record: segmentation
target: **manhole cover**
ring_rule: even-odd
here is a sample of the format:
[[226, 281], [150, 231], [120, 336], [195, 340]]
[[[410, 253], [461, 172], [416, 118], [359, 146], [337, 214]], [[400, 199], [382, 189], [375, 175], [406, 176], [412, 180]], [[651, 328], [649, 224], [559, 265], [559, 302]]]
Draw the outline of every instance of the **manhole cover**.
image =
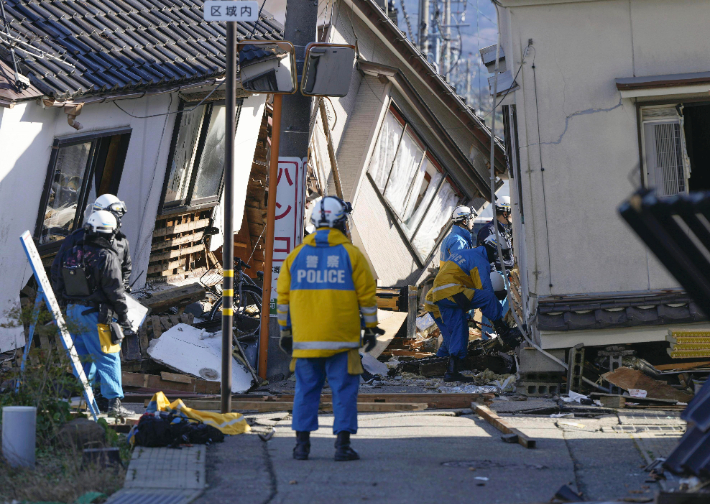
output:
[[215, 370], [210, 368], [203, 368], [199, 371], [199, 375], [203, 378], [209, 380], [216, 380], [220, 377], [219, 373]]

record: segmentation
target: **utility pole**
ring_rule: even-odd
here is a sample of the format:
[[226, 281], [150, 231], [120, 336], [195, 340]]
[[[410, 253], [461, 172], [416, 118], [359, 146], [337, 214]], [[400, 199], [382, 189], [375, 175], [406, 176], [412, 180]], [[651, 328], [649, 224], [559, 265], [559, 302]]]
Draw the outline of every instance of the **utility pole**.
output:
[[420, 51], [428, 60], [429, 52], [429, 26], [430, 4], [430, 0], [419, 0], [419, 22], [418, 39]]
[[471, 81], [470, 64], [470, 60], [471, 56], [469, 52], [469, 55], [466, 60], [466, 67], [465, 90], [465, 95], [467, 103], [470, 107], [472, 105], [471, 94]]
[[451, 64], [451, 28], [450, 30], [451, 22], [451, 0], [444, 0], [444, 8], [443, 31], [442, 38], [443, 36], [443, 54], [442, 75], [446, 76], [447, 80], [451, 80], [448, 75]]
[[[284, 95], [281, 118], [281, 134], [278, 157], [307, 158], [311, 111], [313, 99], [297, 92], [294, 94]], [[299, 78], [299, 87], [304, 64], [306, 44], [317, 41], [318, 0], [287, 0], [284, 40], [291, 42], [295, 48], [297, 74]], [[280, 373], [287, 374], [290, 358], [278, 349], [279, 328], [276, 318], [269, 318], [269, 335], [267, 368], [270, 376]], [[262, 306], [269, 306], [271, 285], [264, 284]], [[276, 191], [277, 180], [269, 180], [269, 191]], [[266, 247], [274, 247], [273, 241], [267, 242]]]
[[224, 230], [223, 259], [223, 289], [222, 312], [221, 413], [231, 412], [232, 364], [233, 303], [234, 273], [234, 223], [233, 214], [234, 192], [234, 144], [236, 129], [236, 42], [237, 22], [228, 20], [226, 29], [226, 102], [225, 173]]

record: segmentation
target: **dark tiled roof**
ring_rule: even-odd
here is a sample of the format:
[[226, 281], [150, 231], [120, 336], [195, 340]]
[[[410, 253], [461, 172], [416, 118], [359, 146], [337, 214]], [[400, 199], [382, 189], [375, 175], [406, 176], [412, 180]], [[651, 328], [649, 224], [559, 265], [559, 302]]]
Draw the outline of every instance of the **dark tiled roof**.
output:
[[608, 294], [546, 298], [541, 298], [538, 304], [538, 330], [555, 331], [586, 330], [699, 322], [707, 319], [688, 295], [682, 292], [660, 292], [634, 295], [622, 294], [615, 296]]
[[663, 464], [667, 469], [676, 474], [689, 476], [694, 475], [707, 478], [710, 473], [710, 380], [706, 382], [681, 415], [681, 418], [688, 422], [688, 430], [679, 443]]
[[[17, 45], [16, 52], [21, 60], [21, 72], [30, 77], [32, 84], [46, 94], [59, 99], [66, 99], [89, 94], [120, 93], [201, 80], [225, 74], [225, 23], [205, 22], [202, 18], [203, 0], [4, 0], [11, 34], [28, 42], [39, 50], [66, 59], [73, 67], [51, 58], [36, 58], [31, 51]], [[269, 14], [263, 11], [254, 39], [282, 40], [284, 28]], [[254, 23], [238, 23], [238, 39], [247, 38], [254, 27]], [[9, 51], [0, 43], [0, 58], [11, 63]]]

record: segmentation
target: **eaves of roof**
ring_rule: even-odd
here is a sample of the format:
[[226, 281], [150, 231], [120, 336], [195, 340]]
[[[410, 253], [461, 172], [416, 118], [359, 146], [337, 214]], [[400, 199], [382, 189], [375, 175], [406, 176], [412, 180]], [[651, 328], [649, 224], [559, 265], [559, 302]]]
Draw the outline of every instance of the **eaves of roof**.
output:
[[[31, 0], [4, 0], [10, 36], [24, 42], [15, 48], [22, 74], [28, 76], [34, 88], [51, 99], [63, 101], [110, 94], [115, 95], [170, 88], [192, 82], [200, 82], [224, 76], [225, 64], [226, 23], [206, 22], [202, 19], [203, 0], [173, 0], [169, 2], [125, 0]], [[264, 11], [254, 31], [254, 39], [279, 40], [283, 39], [283, 27]], [[254, 23], [238, 23], [238, 40], [249, 37], [254, 27]], [[12, 58], [6, 47], [0, 42], [0, 60], [10, 63]]]
[[[432, 91], [458, 118], [462, 123], [468, 127], [479, 142], [490, 150], [491, 131], [473, 112], [456, 93], [455, 91], [434, 68], [414, 44], [378, 6], [374, 0], [344, 0], [355, 7], [354, 12], [368, 23], [381, 39], [392, 46], [402, 58]], [[495, 152], [496, 170], [500, 173], [504, 173], [506, 165], [504, 146], [497, 137], [495, 143]]]
[[23, 101], [43, 96], [41, 91], [31, 85], [27, 89], [19, 90], [15, 87], [14, 78], [14, 71], [11, 67], [0, 60], [0, 106], [11, 108], [17, 103]]

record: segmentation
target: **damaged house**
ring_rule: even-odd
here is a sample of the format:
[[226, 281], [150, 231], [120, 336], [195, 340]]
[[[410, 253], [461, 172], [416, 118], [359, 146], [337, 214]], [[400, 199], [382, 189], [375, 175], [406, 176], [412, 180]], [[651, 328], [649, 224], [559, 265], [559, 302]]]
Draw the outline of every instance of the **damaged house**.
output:
[[[353, 240], [367, 256], [379, 286], [396, 287], [419, 284], [430, 274], [429, 267], [438, 266], [439, 244], [450, 228], [451, 213], [457, 204], [470, 204], [477, 208], [490, 198], [489, 158], [491, 135], [480, 119], [404, 34], [387, 13], [386, 2], [374, 0], [343, 0], [337, 2], [329, 23], [319, 28], [321, 41], [355, 45], [357, 60], [348, 94], [344, 97], [324, 100], [321, 114], [314, 106], [315, 123], [310, 144], [310, 168], [323, 193], [335, 195], [338, 177], [344, 199], [353, 203]], [[496, 143], [496, 169], [499, 174], [505, 173], [505, 154], [501, 144]]]
[[[710, 189], [710, 161], [707, 137], [710, 132], [710, 77], [706, 64], [710, 41], [700, 36], [710, 15], [710, 3], [688, 0], [572, 1], [501, 0], [499, 10], [502, 48], [497, 100], [502, 101], [514, 213], [513, 222], [515, 248], [520, 269], [526, 314], [538, 342], [547, 349], [649, 342], [666, 340], [669, 330], [710, 330], [710, 324], [664, 268], [619, 217], [617, 206], [639, 187], [655, 188], [661, 196]], [[495, 53], [495, 47], [482, 51], [484, 61], [493, 72]]]
[[[18, 240], [21, 233], [29, 229], [47, 267], [66, 236], [82, 225], [85, 208], [100, 194], [115, 193], [129, 208], [121, 226], [130, 243], [133, 266], [131, 282], [137, 289], [149, 282], [183, 278], [206, 265], [206, 244], [215, 251], [225, 240], [219, 233], [206, 242], [205, 228], [221, 225], [224, 161], [224, 58], [226, 30], [224, 24], [203, 22], [201, 3], [178, 1], [169, 3], [127, 0], [49, 1], [6, 0], [0, 46], [0, 272], [0, 353], [24, 345], [23, 327], [12, 327], [12, 312], [20, 305], [20, 292], [33, 275]], [[253, 161], [262, 168], [267, 155], [266, 95], [238, 95], [238, 124], [236, 136], [235, 219], [238, 228], [243, 219]], [[239, 24], [239, 38], [282, 39], [283, 28], [264, 12], [258, 24]]]

